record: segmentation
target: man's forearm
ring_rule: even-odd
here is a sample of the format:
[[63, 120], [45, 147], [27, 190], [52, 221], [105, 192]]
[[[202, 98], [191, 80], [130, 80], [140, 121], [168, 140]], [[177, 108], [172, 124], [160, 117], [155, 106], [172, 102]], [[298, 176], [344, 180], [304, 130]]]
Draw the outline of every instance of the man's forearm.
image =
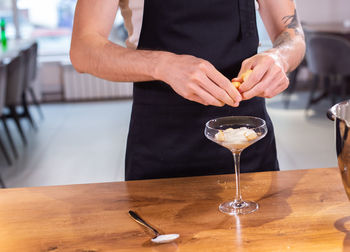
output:
[[72, 63], [76, 70], [84, 73], [88, 73], [101, 78], [113, 81], [127, 82], [132, 81], [146, 81], [158, 79], [158, 72], [159, 66], [163, 63], [166, 58], [171, 57], [171, 54], [166, 52], [137, 50], [129, 49], [115, 44], [102, 37], [99, 37], [95, 34], [91, 35], [86, 35], [79, 37], [73, 37], [71, 47], [70, 55]]
[[272, 52], [272, 54], [281, 59], [280, 62], [285, 72], [290, 72], [294, 70], [298, 66], [302, 60], [305, 54], [305, 47], [304, 34], [297, 16], [296, 10], [294, 10], [294, 13], [295, 14], [283, 17], [282, 20], [285, 24], [285, 28], [282, 33], [279, 34], [273, 42], [273, 48], [268, 52]]

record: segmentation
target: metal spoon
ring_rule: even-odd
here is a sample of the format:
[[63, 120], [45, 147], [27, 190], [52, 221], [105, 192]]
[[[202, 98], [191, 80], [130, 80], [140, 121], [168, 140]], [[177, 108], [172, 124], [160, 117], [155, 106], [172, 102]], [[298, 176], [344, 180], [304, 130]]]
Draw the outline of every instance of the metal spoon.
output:
[[130, 216], [138, 223], [153, 231], [155, 235], [155, 237], [151, 239], [152, 242], [157, 243], [167, 243], [171, 242], [175, 240], [179, 237], [179, 234], [165, 234], [163, 235], [161, 234], [154, 228], [146, 222], [137, 214], [133, 211], [130, 210], [129, 213]]

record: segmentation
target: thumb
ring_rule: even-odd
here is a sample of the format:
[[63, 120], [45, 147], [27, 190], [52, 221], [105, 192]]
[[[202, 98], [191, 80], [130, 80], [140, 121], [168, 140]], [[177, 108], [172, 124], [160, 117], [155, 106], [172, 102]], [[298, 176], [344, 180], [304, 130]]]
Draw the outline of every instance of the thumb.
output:
[[238, 79], [242, 79], [242, 74], [251, 69], [252, 69], [252, 62], [249, 60], [244, 60], [242, 63], [242, 65], [240, 71], [238, 75]]

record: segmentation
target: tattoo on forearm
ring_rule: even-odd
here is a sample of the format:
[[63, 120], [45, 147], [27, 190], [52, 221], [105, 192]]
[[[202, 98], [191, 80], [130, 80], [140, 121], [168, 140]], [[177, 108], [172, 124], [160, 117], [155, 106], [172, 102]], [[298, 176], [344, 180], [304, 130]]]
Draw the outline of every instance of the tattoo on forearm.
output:
[[289, 15], [282, 18], [282, 20], [284, 23], [286, 28], [294, 30], [296, 35], [300, 34], [299, 33], [299, 21], [297, 15], [296, 9], [294, 9], [294, 13], [293, 15]]
[[277, 37], [273, 44], [273, 47], [276, 48], [281, 47], [283, 44], [292, 40], [289, 32], [287, 31], [284, 32]]

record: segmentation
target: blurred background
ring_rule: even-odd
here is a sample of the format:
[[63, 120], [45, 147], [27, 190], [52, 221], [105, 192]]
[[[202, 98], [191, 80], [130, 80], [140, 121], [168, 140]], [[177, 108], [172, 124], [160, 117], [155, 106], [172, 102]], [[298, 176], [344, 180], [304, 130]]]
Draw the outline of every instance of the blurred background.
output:
[[[99, 79], [90, 75], [77, 73], [70, 63], [69, 51], [75, 5], [76, 0], [0, 0], [0, 14], [2, 30], [0, 84], [0, 141], [0, 173], [3, 186], [10, 187], [18, 187], [118, 181], [124, 180], [124, 157], [132, 100], [132, 83], [115, 83]], [[350, 50], [346, 49], [346, 41], [350, 42], [350, 2], [346, 0], [296, 0], [298, 13], [306, 34], [308, 45], [308, 53], [306, 58], [298, 69], [289, 75], [291, 82], [289, 89], [282, 94], [267, 101], [270, 114], [275, 125], [278, 153], [281, 170], [316, 168], [337, 166], [336, 160], [333, 123], [326, 118], [326, 112], [334, 104], [347, 98], [350, 70], [350, 64], [341, 69], [331, 69], [322, 62], [326, 62], [334, 66], [332, 62], [350, 58]], [[123, 45], [127, 35], [120, 12], [118, 12], [110, 37], [111, 41]], [[271, 43], [259, 15], [257, 15], [260, 43], [259, 52], [271, 48]], [[336, 52], [325, 54], [334, 47]], [[328, 46], [321, 48], [325, 41]], [[335, 43], [342, 43], [343, 47]]]

